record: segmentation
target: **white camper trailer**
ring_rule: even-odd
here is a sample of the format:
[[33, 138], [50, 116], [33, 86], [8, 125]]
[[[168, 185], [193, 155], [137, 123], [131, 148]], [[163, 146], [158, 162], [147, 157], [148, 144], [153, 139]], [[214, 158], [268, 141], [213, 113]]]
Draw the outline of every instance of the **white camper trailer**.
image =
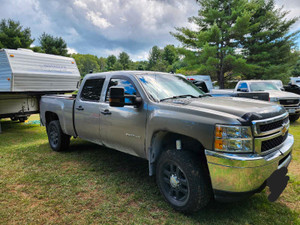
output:
[[67, 57], [52, 55], [41, 53], [36, 53], [30, 50], [24, 49], [13, 50], [9, 49], [0, 49], [0, 118], [10, 118], [13, 120], [20, 120], [21, 123], [26, 119], [28, 115], [39, 112], [39, 100], [42, 95], [47, 94], [67, 93], [72, 92], [77, 89], [77, 84], [80, 79], [80, 75], [74, 59]]

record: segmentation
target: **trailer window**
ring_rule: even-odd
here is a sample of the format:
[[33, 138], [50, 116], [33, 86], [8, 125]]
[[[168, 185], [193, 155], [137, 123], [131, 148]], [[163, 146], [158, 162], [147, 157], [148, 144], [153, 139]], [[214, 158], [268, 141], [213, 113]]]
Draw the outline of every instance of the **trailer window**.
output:
[[81, 92], [81, 97], [80, 95], [81, 100], [86, 101], [99, 101], [102, 89], [104, 82], [105, 79], [103, 78], [101, 79], [92, 79], [86, 80], [86, 81]]

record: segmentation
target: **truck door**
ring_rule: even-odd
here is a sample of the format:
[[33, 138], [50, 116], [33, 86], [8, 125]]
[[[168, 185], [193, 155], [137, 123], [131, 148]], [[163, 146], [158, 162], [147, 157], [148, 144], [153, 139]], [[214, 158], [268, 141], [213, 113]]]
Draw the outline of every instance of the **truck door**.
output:
[[[137, 155], [141, 157], [145, 157], [145, 153], [144, 149], [145, 139], [146, 113], [147, 104], [143, 102], [143, 104], [138, 108], [133, 107], [135, 106], [126, 105], [123, 107], [110, 107], [108, 100], [108, 92], [110, 87], [114, 86], [123, 87], [125, 91], [125, 95], [135, 95], [140, 96], [138, 90], [130, 78], [125, 76], [112, 76], [107, 87], [105, 101], [101, 103], [100, 112], [101, 110], [100, 118], [100, 122], [101, 126], [100, 130], [101, 138], [103, 139], [103, 143], [107, 146], [133, 155]], [[125, 102], [129, 102], [132, 100], [129, 98], [125, 98]]]
[[81, 90], [80, 95], [78, 95], [75, 103], [74, 114], [74, 118], [75, 128], [78, 136], [86, 140], [101, 144], [100, 137], [100, 109], [99, 111], [100, 103], [100, 97], [105, 78], [89, 79], [85, 81], [84, 85]]

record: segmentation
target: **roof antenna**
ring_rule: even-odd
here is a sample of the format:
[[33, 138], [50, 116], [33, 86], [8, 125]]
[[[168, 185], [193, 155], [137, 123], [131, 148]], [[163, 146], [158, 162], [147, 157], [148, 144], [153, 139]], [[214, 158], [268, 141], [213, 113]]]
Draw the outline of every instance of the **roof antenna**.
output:
[[92, 68], [89, 72], [89, 73], [93, 73], [93, 72]]

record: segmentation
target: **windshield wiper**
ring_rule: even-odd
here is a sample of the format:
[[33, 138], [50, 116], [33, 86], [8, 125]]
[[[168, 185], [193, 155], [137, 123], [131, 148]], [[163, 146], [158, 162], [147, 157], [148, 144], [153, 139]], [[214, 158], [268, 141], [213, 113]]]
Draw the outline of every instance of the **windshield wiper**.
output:
[[187, 97], [196, 98], [201, 96], [196, 96], [188, 94], [186, 95], [182, 95], [174, 96], [166, 98], [159, 100], [162, 101], [171, 99], [186, 98]]

